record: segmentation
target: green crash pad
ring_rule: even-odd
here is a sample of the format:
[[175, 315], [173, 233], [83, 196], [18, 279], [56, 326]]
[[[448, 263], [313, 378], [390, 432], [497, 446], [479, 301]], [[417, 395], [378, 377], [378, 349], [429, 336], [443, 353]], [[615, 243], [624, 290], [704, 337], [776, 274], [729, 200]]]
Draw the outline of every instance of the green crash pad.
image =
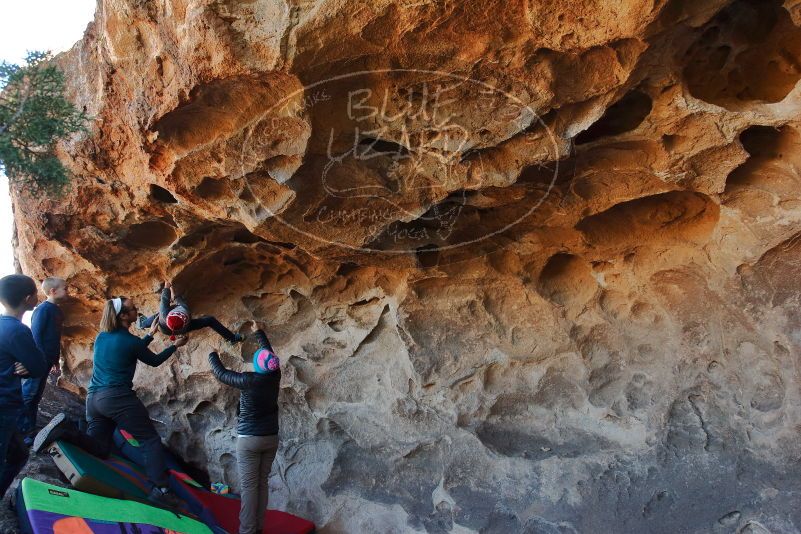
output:
[[59, 440], [50, 446], [49, 452], [57, 466], [64, 474], [72, 486], [79, 490], [107, 497], [125, 499], [146, 500], [149, 489], [149, 483], [136, 466], [121, 458], [113, 456], [106, 460], [99, 459], [76, 446]]
[[21, 484], [21, 494], [25, 511], [31, 531], [35, 534], [49, 532], [74, 532], [71, 527], [79, 518], [81, 527], [97, 533], [116, 532], [137, 532], [143, 533], [162, 532], [190, 534], [212, 534], [211, 530], [201, 522], [172, 512], [133, 501], [118, 500], [51, 485], [28, 478], [24, 478]]

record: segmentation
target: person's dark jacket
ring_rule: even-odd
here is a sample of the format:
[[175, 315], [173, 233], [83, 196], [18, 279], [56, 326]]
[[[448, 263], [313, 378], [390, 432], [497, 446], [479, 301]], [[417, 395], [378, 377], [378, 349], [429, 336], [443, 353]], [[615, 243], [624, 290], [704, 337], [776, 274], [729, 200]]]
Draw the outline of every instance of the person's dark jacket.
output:
[[7, 316], [0, 316], [0, 413], [7, 414], [18, 413], [23, 405], [21, 382], [21, 377], [14, 374], [14, 366], [16, 362], [21, 362], [28, 372], [25, 378], [40, 378], [47, 375], [50, 367], [46, 357], [38, 348], [35, 343], [30, 329], [15, 317]]
[[63, 313], [58, 305], [48, 301], [44, 301], [34, 309], [31, 320], [31, 328], [34, 340], [37, 346], [45, 355], [51, 365], [59, 364], [61, 346], [60, 345], [62, 331]]
[[[239, 406], [237, 430], [238, 434], [244, 436], [265, 436], [278, 434], [279, 429], [278, 418], [278, 398], [281, 375], [280, 369], [267, 374], [261, 374], [253, 372], [237, 372], [226, 369], [216, 352], [212, 352], [209, 356], [209, 362], [213, 373], [218, 380], [223, 383], [241, 390]], [[272, 351], [270, 344], [263, 332], [257, 330], [257, 334], [261, 347]]]

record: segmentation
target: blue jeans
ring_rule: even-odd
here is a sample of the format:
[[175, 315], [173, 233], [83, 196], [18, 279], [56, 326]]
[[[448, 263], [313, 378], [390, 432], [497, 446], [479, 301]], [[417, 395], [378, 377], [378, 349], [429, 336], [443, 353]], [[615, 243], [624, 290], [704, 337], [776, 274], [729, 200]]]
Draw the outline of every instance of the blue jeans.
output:
[[11, 413], [9, 414], [0, 414], [0, 499], [3, 497], [16, 476], [24, 466], [28, 459], [28, 449], [23, 443], [22, 438], [17, 429], [19, 413]]
[[30, 434], [35, 428], [37, 417], [39, 404], [42, 398], [45, 387], [47, 383], [47, 376], [39, 378], [32, 378], [23, 380], [22, 385], [22, 390], [24, 407], [19, 417], [18, 426], [19, 432], [25, 435]]

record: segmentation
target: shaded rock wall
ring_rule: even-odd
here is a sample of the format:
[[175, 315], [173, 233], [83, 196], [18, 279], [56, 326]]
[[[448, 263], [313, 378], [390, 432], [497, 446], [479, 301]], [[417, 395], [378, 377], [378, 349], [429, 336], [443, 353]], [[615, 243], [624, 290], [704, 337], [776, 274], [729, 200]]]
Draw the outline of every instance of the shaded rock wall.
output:
[[[91, 374], [91, 344], [105, 297], [131, 295], [145, 311], [157, 308], [154, 281], [171, 277], [197, 313], [213, 313], [240, 333], [265, 327], [283, 359], [281, 449], [271, 477], [272, 504], [312, 518], [327, 532], [796, 532], [801, 526], [798, 503], [800, 396], [798, 299], [801, 35], [799, 6], [790, 0], [571, 2], [408, 2], [171, 0], [164, 2], [102, 0], [83, 40], [58, 60], [68, 72], [71, 95], [95, 118], [92, 132], [61, 145], [61, 156], [76, 176], [72, 192], [58, 202], [14, 192], [20, 263], [26, 273], [67, 277], [77, 297], [68, 309], [67, 386], [80, 392]], [[139, 369], [135, 383], [169, 444], [217, 478], [236, 484], [233, 438], [237, 394], [213, 381], [205, 360], [217, 348], [238, 369], [254, 346], [229, 347], [212, 334], [200, 333], [162, 369]]]

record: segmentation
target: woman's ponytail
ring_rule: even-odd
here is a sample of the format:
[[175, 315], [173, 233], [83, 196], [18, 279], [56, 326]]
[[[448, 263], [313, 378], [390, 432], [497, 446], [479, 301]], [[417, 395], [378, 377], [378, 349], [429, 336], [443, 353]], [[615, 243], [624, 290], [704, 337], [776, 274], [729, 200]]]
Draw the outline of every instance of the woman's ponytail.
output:
[[[119, 318], [119, 313], [116, 308], [115, 303], [116, 299], [111, 299], [106, 301], [100, 323], [99, 328], [101, 332], [111, 332], [121, 327], [121, 324]], [[125, 298], [123, 297], [117, 297], [124, 302]]]

